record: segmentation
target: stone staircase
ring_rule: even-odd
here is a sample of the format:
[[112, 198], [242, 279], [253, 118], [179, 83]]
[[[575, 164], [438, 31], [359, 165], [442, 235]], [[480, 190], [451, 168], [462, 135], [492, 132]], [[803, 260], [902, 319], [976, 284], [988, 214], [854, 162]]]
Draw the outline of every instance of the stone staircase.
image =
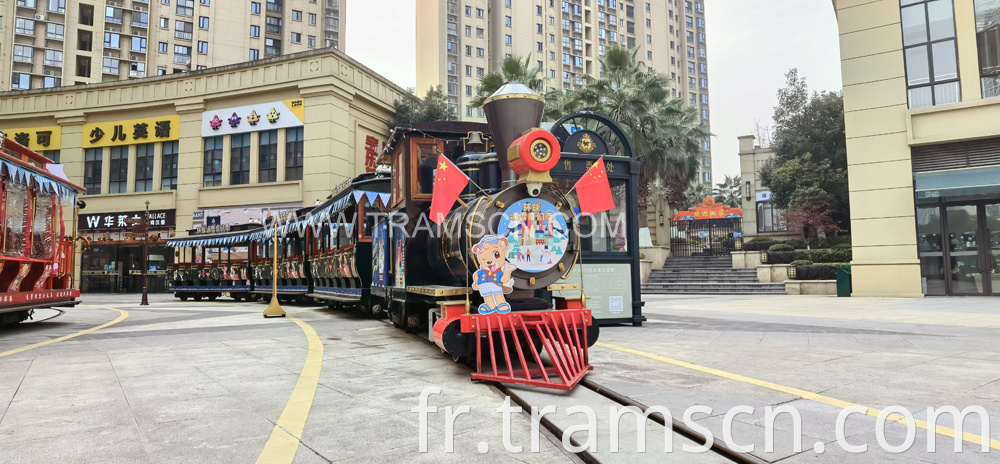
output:
[[642, 285], [642, 294], [785, 294], [785, 285], [781, 283], [758, 283], [756, 268], [744, 269], [733, 269], [731, 257], [671, 257], [666, 260], [663, 268], [652, 271], [649, 281]]

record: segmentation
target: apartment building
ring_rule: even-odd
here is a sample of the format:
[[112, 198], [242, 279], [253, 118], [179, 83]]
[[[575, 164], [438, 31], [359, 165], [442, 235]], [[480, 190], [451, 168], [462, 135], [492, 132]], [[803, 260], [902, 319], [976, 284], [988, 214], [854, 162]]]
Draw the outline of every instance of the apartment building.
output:
[[[530, 55], [533, 63], [541, 69], [547, 90], [570, 90], [582, 84], [584, 75], [598, 76], [600, 72], [599, 59], [608, 47], [616, 45], [637, 50], [637, 58], [649, 67], [671, 78], [671, 94], [697, 107], [705, 124], [710, 122], [708, 69], [704, 1], [697, 0], [417, 0], [416, 24], [417, 90], [422, 96], [429, 88], [441, 85], [462, 120], [484, 121], [482, 110], [469, 105], [475, 97], [479, 78], [492, 71], [509, 55]], [[703, 165], [698, 180], [711, 185], [711, 143], [705, 139]]]
[[0, 3], [0, 90], [22, 90], [95, 83], [192, 71], [327, 47], [343, 50], [345, 0], [271, 0], [249, 1], [199, 0], [14, 0]]

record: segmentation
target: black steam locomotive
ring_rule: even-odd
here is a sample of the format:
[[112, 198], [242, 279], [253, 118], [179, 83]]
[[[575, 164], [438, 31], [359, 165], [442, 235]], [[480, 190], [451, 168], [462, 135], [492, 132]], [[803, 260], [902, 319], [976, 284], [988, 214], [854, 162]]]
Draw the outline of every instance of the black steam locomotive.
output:
[[[561, 142], [549, 131], [539, 128], [545, 102], [520, 82], [506, 84], [485, 102], [488, 124], [464, 122], [424, 123], [395, 128], [378, 163], [378, 169], [338, 186], [323, 204], [272, 217], [265, 224], [171, 239], [169, 245], [189, 250], [178, 255], [201, 258], [174, 265], [171, 289], [181, 299], [230, 295], [236, 298], [258, 299], [274, 290], [283, 301], [320, 302], [336, 307], [349, 307], [387, 318], [396, 326], [414, 332], [428, 330], [428, 337], [452, 357], [474, 359], [478, 368], [472, 378], [571, 389], [590, 368], [587, 349], [599, 336], [580, 284], [560, 283], [579, 267], [581, 248], [576, 203], [548, 174], [560, 160]], [[428, 215], [435, 193], [435, 178], [446, 166], [440, 164], [441, 155], [470, 179], [467, 186], [439, 225]]]

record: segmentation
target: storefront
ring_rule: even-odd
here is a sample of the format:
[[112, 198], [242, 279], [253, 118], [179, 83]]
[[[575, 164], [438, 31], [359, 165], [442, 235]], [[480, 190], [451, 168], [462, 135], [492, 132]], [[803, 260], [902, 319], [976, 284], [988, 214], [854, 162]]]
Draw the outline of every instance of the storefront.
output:
[[144, 258], [144, 235], [137, 230], [145, 211], [130, 211], [111, 213], [79, 214], [79, 235], [91, 241], [90, 245], [81, 255], [80, 290], [85, 293], [140, 293], [143, 285], [143, 266], [147, 264], [148, 291], [153, 293], [166, 291], [166, 267], [172, 263], [172, 251], [165, 246], [165, 240], [175, 232], [175, 210], [155, 210], [149, 211], [148, 258]]

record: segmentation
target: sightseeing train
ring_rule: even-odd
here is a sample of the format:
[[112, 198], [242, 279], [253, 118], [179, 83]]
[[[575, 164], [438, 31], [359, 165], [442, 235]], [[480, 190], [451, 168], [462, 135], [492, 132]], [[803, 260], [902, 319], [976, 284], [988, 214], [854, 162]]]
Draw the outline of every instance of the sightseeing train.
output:
[[9, 139], [0, 131], [0, 184], [3, 200], [0, 204], [0, 296], [0, 325], [18, 323], [30, 318], [35, 308], [72, 307], [78, 303], [79, 291], [73, 288], [74, 231], [76, 198], [85, 189], [66, 180], [60, 165], [22, 145], [31, 141]]
[[[230, 296], [238, 300], [270, 299], [272, 291], [281, 302], [320, 303], [388, 318], [394, 325], [411, 332], [426, 331], [429, 339], [454, 358], [475, 360], [474, 378], [563, 389], [572, 388], [590, 368], [587, 350], [599, 336], [580, 284], [561, 283], [580, 268], [579, 220], [574, 209], [579, 204], [548, 173], [560, 161], [560, 140], [540, 127], [544, 101], [521, 83], [507, 84], [485, 102], [488, 124], [465, 122], [421, 123], [395, 128], [373, 171], [338, 185], [327, 199], [318, 206], [272, 214], [259, 223], [236, 226], [213, 226], [189, 231], [188, 236], [170, 238], [167, 243], [176, 249], [176, 263], [170, 267], [170, 289], [180, 300]], [[443, 207], [433, 205], [441, 196], [439, 185], [450, 176], [465, 176], [464, 187]], [[435, 209], [444, 213], [432, 218]]]

